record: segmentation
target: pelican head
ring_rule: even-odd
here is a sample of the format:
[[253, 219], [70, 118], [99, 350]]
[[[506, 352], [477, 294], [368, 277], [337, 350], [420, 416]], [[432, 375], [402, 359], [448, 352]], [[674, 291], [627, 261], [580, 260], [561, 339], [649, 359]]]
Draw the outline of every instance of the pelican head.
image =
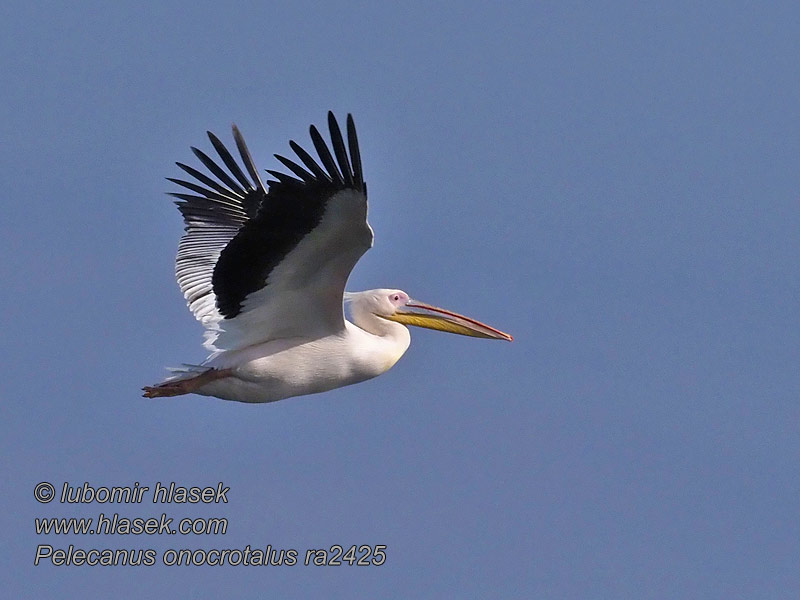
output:
[[467, 336], [491, 339], [514, 340], [511, 335], [466, 316], [412, 299], [405, 291], [394, 289], [376, 289], [358, 293], [345, 293], [345, 300], [350, 302], [357, 325], [360, 316], [373, 315], [389, 321]]

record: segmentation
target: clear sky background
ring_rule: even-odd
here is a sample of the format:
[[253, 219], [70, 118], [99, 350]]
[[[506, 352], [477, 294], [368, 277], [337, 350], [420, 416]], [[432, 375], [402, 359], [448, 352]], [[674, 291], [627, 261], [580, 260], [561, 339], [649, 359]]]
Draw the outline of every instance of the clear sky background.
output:
[[[547, 3], [315, 2], [141, 2], [10, 3], [0, 7], [0, 160], [3, 206], [0, 235], [2, 513], [1, 566], [6, 597], [379, 598], [797, 598], [800, 593], [800, 339], [798, 259], [800, 252], [800, 10], [794, 2]], [[354, 270], [348, 288], [400, 287], [414, 297], [476, 317], [515, 335], [513, 344], [415, 330], [410, 351], [386, 376], [321, 395], [251, 406], [194, 396], [146, 401], [138, 388], [162, 379], [164, 366], [203, 360], [200, 327], [186, 309], [173, 277], [173, 260], [182, 225], [163, 177], [181, 174], [172, 161], [194, 162], [189, 145], [209, 149], [206, 128], [230, 141], [229, 124], [238, 123], [260, 168], [274, 168], [291, 138], [308, 145], [308, 124], [323, 125], [327, 109], [356, 116], [377, 244]], [[388, 558], [382, 567], [33, 567], [36, 544], [84, 548], [295, 548], [386, 544]], [[227, 505], [39, 505], [32, 492], [39, 482], [110, 485], [230, 485]], [[227, 517], [225, 536], [36, 536], [34, 517], [99, 514]]]

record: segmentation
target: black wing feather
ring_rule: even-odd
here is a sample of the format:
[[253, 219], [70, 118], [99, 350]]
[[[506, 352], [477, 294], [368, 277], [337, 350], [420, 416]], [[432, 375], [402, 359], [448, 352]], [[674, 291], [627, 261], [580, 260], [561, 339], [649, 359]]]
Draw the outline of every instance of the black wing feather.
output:
[[315, 177], [296, 163], [280, 155], [274, 154], [275, 158], [283, 164], [303, 181], [307, 183], [310, 183], [314, 181]]
[[231, 173], [241, 185], [244, 190], [248, 190], [255, 189], [253, 185], [244, 174], [228, 150], [222, 143], [210, 130], [207, 134], [217, 152]]
[[341, 184], [345, 183], [339, 171], [327, 145], [316, 127], [312, 125], [310, 128], [310, 133], [311, 137], [320, 159], [327, 170], [332, 180]]
[[195, 178], [202, 183], [208, 186], [218, 192], [222, 195], [227, 196], [232, 192], [201, 172], [189, 166], [179, 162], [174, 163], [187, 173]]
[[268, 173], [277, 179], [279, 183], [289, 185], [302, 185], [303, 182], [300, 180], [283, 173], [277, 171], [271, 170], [267, 170]]
[[166, 179], [174, 183], [197, 193], [198, 193], [207, 198], [214, 199], [220, 203], [235, 206], [240, 203], [237, 199], [226, 194], [222, 194], [194, 183], [178, 179], [168, 177]]
[[331, 181], [330, 177], [316, 162], [302, 147], [292, 140], [290, 140], [289, 144], [291, 148], [298, 156], [301, 160], [318, 179]]
[[241, 157], [250, 176], [258, 189], [265, 193], [264, 185], [261, 180], [254, 162], [250, 154], [244, 139], [236, 125], [234, 124], [232, 128], [234, 138]]
[[209, 157], [204, 153], [195, 147], [191, 147], [192, 151], [211, 172], [222, 182], [239, 195], [244, 195], [245, 191], [223, 170]]
[[332, 112], [328, 111], [328, 121], [332, 145], [342, 174], [344, 178], [344, 183], [349, 186], [354, 186], [353, 174], [350, 166], [341, 131], [335, 118]]
[[347, 120], [347, 127], [348, 141], [353, 168], [353, 174], [356, 187], [362, 191], [365, 191], [361, 159], [356, 131], [354, 121], [352, 115], [348, 113]]

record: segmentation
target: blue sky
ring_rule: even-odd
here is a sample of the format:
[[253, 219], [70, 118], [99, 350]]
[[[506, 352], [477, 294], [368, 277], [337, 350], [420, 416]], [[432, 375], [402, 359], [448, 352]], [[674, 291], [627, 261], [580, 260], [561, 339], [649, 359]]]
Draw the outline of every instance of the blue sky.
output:
[[[0, 11], [0, 119], [4, 217], [0, 222], [3, 352], [0, 434], [4, 459], [2, 565], [8, 597], [391, 598], [795, 598], [800, 593], [798, 503], [800, 492], [798, 267], [800, 218], [800, 10], [792, 3], [703, 2], [582, 4], [347, 3], [167, 3], [5, 3]], [[188, 312], [173, 278], [173, 258], [183, 225], [165, 193], [193, 144], [207, 149], [206, 128], [228, 140], [232, 121], [240, 127], [260, 168], [275, 168], [290, 138], [306, 144], [309, 123], [323, 124], [328, 109], [356, 116], [377, 244], [356, 267], [348, 288], [399, 287], [418, 298], [486, 321], [515, 335], [513, 345], [416, 330], [408, 354], [384, 377], [328, 393], [254, 407], [194, 396], [153, 401], [140, 398], [139, 387], [160, 380], [165, 365], [202, 361], [201, 330]], [[386, 544], [387, 560], [381, 567], [33, 567], [37, 544], [86, 548], [295, 548]], [[32, 489], [40, 482], [118, 486], [172, 481], [185, 486], [230, 485], [227, 505], [38, 505]], [[123, 516], [226, 517], [230, 526], [225, 536], [46, 536], [34, 534], [35, 517], [92, 517], [111, 508]]]

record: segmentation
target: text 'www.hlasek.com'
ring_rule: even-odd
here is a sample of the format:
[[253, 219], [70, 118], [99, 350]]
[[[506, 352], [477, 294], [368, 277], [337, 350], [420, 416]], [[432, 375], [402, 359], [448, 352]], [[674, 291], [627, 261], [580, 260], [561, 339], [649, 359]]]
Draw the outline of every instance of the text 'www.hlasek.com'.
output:
[[[187, 505], [227, 505], [230, 488], [221, 483], [204, 487], [179, 485], [174, 482], [157, 482], [151, 487], [136, 482], [131, 486], [94, 486], [86, 482], [80, 485], [72, 485], [65, 481], [58, 489], [50, 482], [41, 482], [34, 487], [34, 497], [41, 504], [57, 503], [63, 505], [100, 505], [105, 509], [90, 517], [35, 517], [36, 536], [82, 536], [86, 543], [73, 544], [37, 543], [33, 565], [68, 566], [274, 566], [380, 566], [386, 562], [386, 545], [355, 544], [351, 545], [334, 545], [322, 548], [277, 548], [269, 544], [249, 544], [236, 548], [220, 547], [207, 548], [189, 547], [177, 543], [165, 549], [148, 548], [135, 544], [126, 544], [122, 547], [101, 547], [99, 539], [105, 543], [113, 536], [138, 541], [144, 536], [210, 536], [225, 536], [228, 532], [228, 518], [217, 516], [192, 517], [171, 515], [158, 509], [188, 508]], [[126, 516], [117, 511], [116, 505], [140, 505], [149, 503], [158, 508], [150, 516]]]

